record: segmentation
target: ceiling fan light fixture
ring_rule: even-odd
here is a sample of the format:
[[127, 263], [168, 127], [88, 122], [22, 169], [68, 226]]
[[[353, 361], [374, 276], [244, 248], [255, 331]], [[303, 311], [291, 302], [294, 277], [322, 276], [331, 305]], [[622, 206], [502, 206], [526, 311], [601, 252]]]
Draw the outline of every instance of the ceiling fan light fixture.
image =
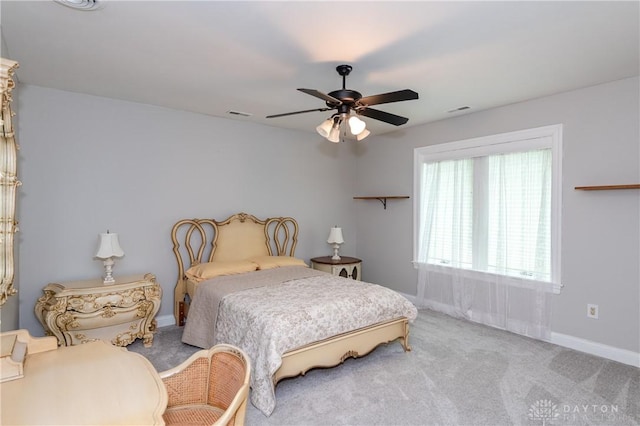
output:
[[364, 139], [368, 136], [370, 135], [370, 131], [366, 129], [365, 128], [362, 132], [357, 135], [356, 136], [356, 140], [359, 141], [363, 140]]
[[326, 138], [328, 138], [332, 128], [333, 124], [333, 119], [331, 118], [326, 119], [328, 120], [323, 121], [320, 125], [316, 127], [316, 131], [322, 136]]
[[371, 133], [366, 130], [366, 124], [355, 115], [363, 116], [390, 124], [395, 126], [399, 126], [407, 123], [409, 119], [398, 115], [371, 108], [372, 105], [385, 104], [418, 99], [420, 95], [412, 90], [407, 89], [363, 97], [359, 91], [346, 88], [346, 78], [352, 70], [352, 66], [344, 64], [336, 67], [336, 71], [342, 78], [342, 89], [332, 91], [327, 94], [315, 89], [298, 88], [299, 91], [325, 101], [326, 107], [271, 115], [266, 116], [266, 118], [274, 118], [319, 111], [338, 110], [331, 118], [334, 120], [332, 128], [326, 121], [316, 127], [317, 132], [322, 136], [333, 142], [339, 142], [339, 129], [342, 124], [348, 124], [352, 135], [361, 141]]
[[350, 128], [351, 133], [356, 136], [362, 133], [366, 128], [366, 123], [358, 118], [357, 116], [353, 115], [348, 119], [348, 123]]

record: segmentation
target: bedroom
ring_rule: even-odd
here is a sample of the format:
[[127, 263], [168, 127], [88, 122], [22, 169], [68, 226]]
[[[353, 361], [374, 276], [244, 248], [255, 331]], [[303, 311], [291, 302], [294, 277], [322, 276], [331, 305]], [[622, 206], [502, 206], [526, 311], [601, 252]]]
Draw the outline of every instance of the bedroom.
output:
[[[326, 239], [329, 228], [339, 223], [346, 237], [340, 253], [362, 258], [364, 280], [386, 284], [405, 294], [415, 296], [417, 275], [412, 265], [412, 200], [389, 201], [386, 210], [377, 202], [352, 200], [354, 195], [413, 195], [412, 153], [415, 147], [562, 123], [564, 127], [563, 188], [563, 290], [554, 298], [552, 332], [560, 344], [637, 365], [640, 348], [638, 191], [575, 192], [574, 186], [634, 183], [640, 182], [638, 112], [637, 38], [629, 43], [632, 73], [620, 68], [617, 78], [500, 106], [484, 109], [372, 136], [362, 148], [353, 143], [330, 144], [312, 130], [326, 116], [313, 113], [306, 131], [259, 125], [246, 118], [234, 120], [152, 105], [153, 91], [178, 92], [202, 101], [200, 92], [184, 83], [151, 89], [147, 102], [124, 101], [21, 81], [14, 94], [18, 125], [20, 187], [18, 213], [20, 231], [17, 237], [17, 297], [12, 297], [2, 309], [2, 330], [20, 326], [39, 336], [43, 331], [32, 310], [46, 283], [82, 279], [102, 274], [102, 263], [94, 259], [98, 232], [118, 232], [126, 255], [116, 263], [115, 274], [153, 272], [166, 293], [158, 317], [160, 325], [170, 325], [175, 268], [171, 252], [170, 227], [185, 216], [222, 218], [243, 210], [258, 216], [291, 215], [302, 225], [297, 254], [305, 259], [330, 253]], [[294, 91], [297, 85], [327, 90], [340, 84], [333, 70], [338, 61], [354, 61], [353, 84], [378, 94], [364, 80], [371, 70], [356, 60], [361, 53], [342, 52], [335, 58], [306, 58], [300, 75], [280, 77], [276, 108], [247, 94], [243, 104], [218, 106], [222, 109], [265, 109], [265, 113], [287, 112], [289, 105], [312, 108], [317, 104]], [[8, 34], [9, 7], [2, 1], [2, 55], [19, 61], [18, 79], [29, 70]], [[147, 68], [160, 68], [168, 75], [184, 75], [182, 56], [167, 55], [148, 64]], [[125, 83], [145, 71], [131, 66], [126, 56], [116, 66], [118, 78]], [[217, 85], [226, 84], [223, 76], [248, 70], [226, 71], [218, 64], [215, 73], [197, 69]], [[379, 77], [385, 89], [394, 90], [406, 87], [402, 72], [391, 81]], [[371, 65], [386, 55], [396, 63], [396, 52], [380, 43]], [[263, 64], [265, 71], [278, 76], [279, 49], [272, 51], [273, 59]], [[598, 304], [600, 313], [598, 321], [586, 317], [587, 304]], [[411, 102], [387, 109], [411, 117]], [[467, 99], [453, 99], [447, 109], [466, 105]], [[317, 66], [321, 80], [305, 74]], [[58, 13], [83, 14], [53, 5]], [[103, 42], [99, 35], [91, 34], [97, 49]], [[430, 100], [429, 90], [420, 91], [421, 101]], [[197, 55], [192, 61], [203, 65], [207, 62]], [[41, 65], [63, 75], [63, 70]]]

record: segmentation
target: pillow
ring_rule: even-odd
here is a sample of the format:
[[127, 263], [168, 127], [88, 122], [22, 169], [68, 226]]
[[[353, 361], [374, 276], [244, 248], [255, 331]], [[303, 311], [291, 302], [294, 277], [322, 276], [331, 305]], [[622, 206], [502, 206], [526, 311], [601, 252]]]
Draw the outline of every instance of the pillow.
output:
[[193, 266], [186, 271], [185, 274], [189, 279], [195, 282], [200, 282], [218, 276], [235, 274], [254, 271], [258, 269], [258, 265], [255, 263], [248, 260], [244, 260], [240, 261], [222, 261], [198, 264]]
[[253, 258], [250, 260], [257, 265], [257, 269], [260, 270], [270, 269], [279, 267], [290, 266], [309, 266], [302, 260], [294, 257], [288, 256], [262, 256]]

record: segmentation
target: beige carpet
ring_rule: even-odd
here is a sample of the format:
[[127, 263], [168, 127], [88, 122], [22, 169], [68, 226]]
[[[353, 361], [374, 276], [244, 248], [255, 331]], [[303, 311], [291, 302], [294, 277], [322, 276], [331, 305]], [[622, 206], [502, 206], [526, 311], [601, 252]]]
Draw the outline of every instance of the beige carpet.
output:
[[[277, 406], [271, 417], [266, 417], [250, 404], [247, 411], [247, 425], [576, 425], [640, 425], [640, 369], [557, 346], [426, 310], [421, 310], [411, 330], [412, 352], [404, 353], [399, 343], [381, 346], [363, 358], [349, 359], [336, 368], [312, 370], [304, 376], [281, 381], [276, 388]], [[174, 326], [160, 329], [151, 348], [145, 349], [139, 340], [127, 348], [147, 356], [160, 372], [177, 364], [199, 349], [180, 343], [181, 329]]]

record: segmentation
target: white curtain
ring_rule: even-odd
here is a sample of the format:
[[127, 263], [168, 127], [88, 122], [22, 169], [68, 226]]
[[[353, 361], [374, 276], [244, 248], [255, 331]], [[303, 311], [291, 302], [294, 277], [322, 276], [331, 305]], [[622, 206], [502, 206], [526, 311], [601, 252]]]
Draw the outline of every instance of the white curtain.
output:
[[545, 340], [550, 340], [551, 303], [552, 291], [540, 288], [529, 288], [512, 284], [505, 277], [493, 276], [484, 278], [467, 275], [464, 270], [449, 268], [439, 271], [431, 265], [419, 263], [418, 296], [420, 305], [457, 317], [503, 329], [534, 338]]
[[551, 150], [537, 150], [528, 152], [493, 155], [473, 159], [449, 160], [423, 164], [421, 174], [419, 243], [416, 264], [418, 268], [418, 300], [424, 306], [449, 314], [543, 340], [550, 339], [551, 299], [553, 288], [550, 269], [550, 214]]

